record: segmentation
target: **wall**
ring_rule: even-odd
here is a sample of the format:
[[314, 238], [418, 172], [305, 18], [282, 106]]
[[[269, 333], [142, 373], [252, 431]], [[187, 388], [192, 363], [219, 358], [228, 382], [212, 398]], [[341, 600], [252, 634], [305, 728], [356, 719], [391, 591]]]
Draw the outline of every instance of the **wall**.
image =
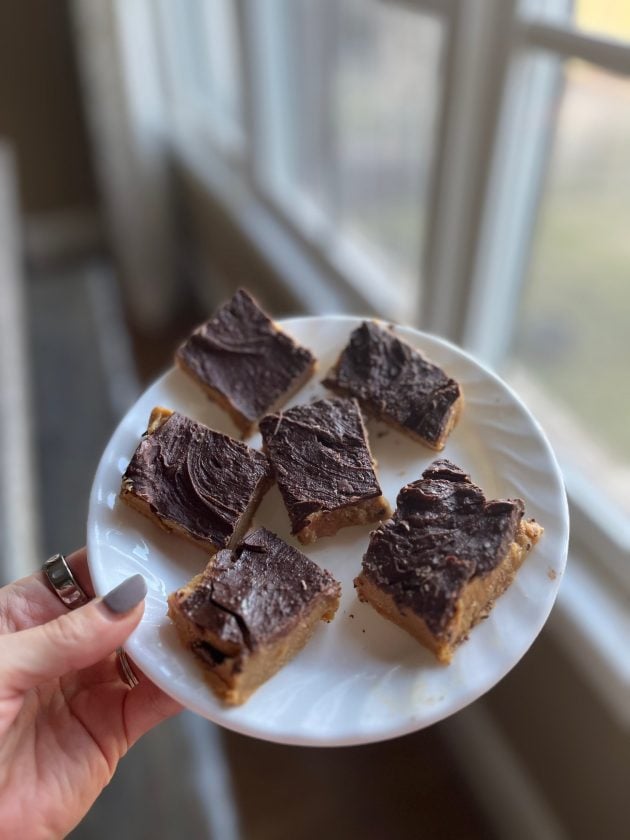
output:
[[68, 3], [64, 0], [4, 0], [0, 5], [0, 135], [12, 143], [17, 156], [21, 206], [27, 214], [41, 214], [69, 208], [91, 206], [96, 203], [96, 193], [84, 121], [81, 109], [79, 86], [73, 51], [71, 24]]

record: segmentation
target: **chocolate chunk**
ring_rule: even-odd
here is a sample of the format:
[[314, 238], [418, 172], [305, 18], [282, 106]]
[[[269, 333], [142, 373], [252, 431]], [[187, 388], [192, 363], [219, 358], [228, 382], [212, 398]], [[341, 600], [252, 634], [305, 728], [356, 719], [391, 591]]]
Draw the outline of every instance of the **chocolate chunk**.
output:
[[399, 338], [389, 329], [384, 328], [373, 322], [364, 322], [351, 334], [349, 342], [323, 384], [337, 392], [357, 398], [365, 410], [436, 449], [443, 449], [444, 442], [456, 419], [461, 392], [460, 386], [439, 367], [426, 359], [421, 353]]

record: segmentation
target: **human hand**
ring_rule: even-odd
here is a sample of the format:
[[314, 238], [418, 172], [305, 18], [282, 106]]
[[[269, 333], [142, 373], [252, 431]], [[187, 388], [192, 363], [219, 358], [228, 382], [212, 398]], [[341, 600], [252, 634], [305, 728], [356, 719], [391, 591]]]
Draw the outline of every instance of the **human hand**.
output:
[[[40, 572], [0, 589], [0, 836], [25, 840], [63, 837], [81, 820], [112, 776], [119, 761], [133, 743], [156, 724], [179, 711], [181, 707], [134, 668], [140, 683], [132, 689], [121, 679], [113, 651], [124, 642], [142, 618], [146, 588], [135, 576], [122, 584], [117, 597], [94, 600], [70, 612], [48, 585]], [[86, 552], [84, 548], [66, 559], [77, 581], [90, 598], [94, 596], [87, 567]]]

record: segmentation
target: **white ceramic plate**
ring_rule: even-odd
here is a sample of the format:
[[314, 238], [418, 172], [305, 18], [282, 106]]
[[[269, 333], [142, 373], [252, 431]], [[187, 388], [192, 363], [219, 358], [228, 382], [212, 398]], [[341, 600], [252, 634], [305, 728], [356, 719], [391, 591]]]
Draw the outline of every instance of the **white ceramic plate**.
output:
[[[276, 486], [269, 491], [255, 516], [253, 526], [265, 525], [333, 573], [342, 585], [342, 604], [332, 624], [321, 624], [307, 648], [240, 707], [224, 708], [209, 689], [192, 654], [183, 649], [166, 614], [166, 596], [204, 567], [205, 552], [165, 532], [117, 499], [121, 478], [155, 405], [170, 407], [223, 432], [237, 435], [230, 419], [178, 370], [170, 370], [141, 396], [114, 432], [101, 460], [92, 488], [88, 524], [88, 558], [96, 592], [102, 594], [137, 571], [145, 576], [149, 589], [144, 617], [125, 647], [133, 659], [156, 684], [190, 709], [227, 728], [271, 741], [305, 745], [340, 745], [373, 742], [421, 729], [463, 708], [492, 687], [520, 660], [540, 631], [554, 603], [565, 566], [568, 540], [567, 502], [560, 471], [545, 435], [525, 406], [503, 382], [465, 353], [444, 341], [405, 327], [396, 331], [462, 383], [466, 408], [442, 455], [466, 470], [490, 498], [523, 497], [527, 516], [534, 516], [546, 529], [542, 539], [528, 557], [511, 587], [497, 602], [489, 618], [474, 629], [449, 666], [442, 666], [407, 634], [358, 601], [352, 584], [368, 542], [369, 527], [350, 527], [305, 549], [290, 536], [287, 515]], [[400, 487], [418, 477], [437, 454], [376, 422], [368, 421], [368, 432], [383, 490], [393, 507]], [[343, 317], [297, 318], [281, 322], [286, 330], [319, 357], [319, 373], [290, 403], [309, 402], [312, 396], [330, 394], [319, 384], [361, 319]], [[257, 434], [247, 442], [258, 448], [261, 439]]]

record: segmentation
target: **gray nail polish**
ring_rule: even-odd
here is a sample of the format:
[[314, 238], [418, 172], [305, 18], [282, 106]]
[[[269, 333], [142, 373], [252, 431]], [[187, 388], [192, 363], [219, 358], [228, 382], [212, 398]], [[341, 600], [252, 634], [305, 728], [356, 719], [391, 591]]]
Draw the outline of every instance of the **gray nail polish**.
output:
[[140, 574], [135, 574], [122, 582], [103, 597], [103, 603], [110, 611], [116, 614], [122, 614], [128, 612], [140, 602], [147, 595], [147, 586], [144, 577]]

